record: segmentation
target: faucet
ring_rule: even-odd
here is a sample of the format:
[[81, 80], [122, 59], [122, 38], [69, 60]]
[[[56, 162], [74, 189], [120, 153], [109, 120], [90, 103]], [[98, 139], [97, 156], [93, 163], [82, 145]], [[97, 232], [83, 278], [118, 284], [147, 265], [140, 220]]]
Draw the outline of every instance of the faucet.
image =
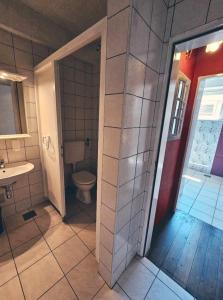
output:
[[4, 159], [0, 159], [0, 169], [6, 168], [5, 167], [5, 163]]

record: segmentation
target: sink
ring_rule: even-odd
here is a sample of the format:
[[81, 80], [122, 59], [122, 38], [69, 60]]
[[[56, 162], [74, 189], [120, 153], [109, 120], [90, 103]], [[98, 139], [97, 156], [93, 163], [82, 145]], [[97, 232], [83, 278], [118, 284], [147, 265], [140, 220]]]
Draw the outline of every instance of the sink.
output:
[[0, 187], [9, 185], [15, 182], [18, 178], [20, 176], [28, 173], [34, 169], [34, 165], [32, 163], [26, 162], [18, 162], [20, 163], [16, 163], [6, 164], [4, 168], [2, 169], [0, 169]]

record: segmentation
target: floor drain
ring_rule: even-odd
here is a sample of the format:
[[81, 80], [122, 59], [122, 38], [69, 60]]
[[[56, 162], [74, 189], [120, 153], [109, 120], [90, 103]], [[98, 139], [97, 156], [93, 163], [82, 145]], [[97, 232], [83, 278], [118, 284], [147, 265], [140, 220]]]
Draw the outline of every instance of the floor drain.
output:
[[32, 210], [28, 212], [23, 214], [23, 219], [26, 221], [36, 216], [36, 212], [33, 210]]
[[211, 175], [207, 174], [204, 174], [205, 177], [211, 178]]

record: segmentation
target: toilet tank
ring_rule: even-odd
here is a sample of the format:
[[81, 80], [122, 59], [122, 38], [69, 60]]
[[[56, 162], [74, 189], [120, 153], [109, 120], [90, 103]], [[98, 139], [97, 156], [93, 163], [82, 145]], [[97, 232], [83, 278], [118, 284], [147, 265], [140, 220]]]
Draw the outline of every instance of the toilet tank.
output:
[[73, 164], [80, 161], [83, 161], [84, 159], [85, 142], [83, 141], [68, 141], [64, 143], [64, 162], [67, 164], [73, 163], [71, 164]]

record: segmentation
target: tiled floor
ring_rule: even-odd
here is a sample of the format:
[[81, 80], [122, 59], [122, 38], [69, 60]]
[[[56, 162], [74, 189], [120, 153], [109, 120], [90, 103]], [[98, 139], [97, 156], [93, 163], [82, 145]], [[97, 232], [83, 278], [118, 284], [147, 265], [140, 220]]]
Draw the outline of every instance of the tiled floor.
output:
[[218, 228], [223, 230], [223, 178], [216, 176], [212, 175], [209, 177], [204, 176], [204, 174], [191, 169], [187, 169], [183, 174], [185, 181], [184, 186], [178, 200], [177, 205], [177, 209], [181, 210], [201, 220]]
[[87, 299], [149, 299], [153, 300], [164, 299], [193, 299], [191, 296], [145, 258], [141, 259], [137, 258], [133, 261], [121, 277], [113, 289], [109, 289], [104, 281], [97, 271], [97, 263], [94, 255], [95, 251], [95, 204], [87, 207], [80, 203], [76, 202], [72, 204], [76, 213], [68, 218], [67, 223], [63, 223], [60, 217], [56, 211], [49, 203], [45, 203], [36, 207], [37, 217], [25, 222], [21, 215], [6, 218], [5, 223], [7, 228], [6, 233], [0, 236], [0, 300], [20, 300], [24, 299], [31, 300], [35, 299], [48, 300], [52, 299], [56, 300]]
[[77, 201], [71, 205], [74, 213], [70, 215], [66, 223], [63, 223], [61, 217], [53, 207], [47, 202], [34, 208], [38, 216], [28, 221], [23, 220], [22, 215], [13, 216], [5, 218], [6, 232], [0, 236], [0, 300], [41, 299], [90, 299], [105, 285], [104, 281], [98, 273], [96, 260], [94, 255], [96, 231], [95, 226], [95, 215], [96, 207], [94, 202], [91, 206], [86, 206]]
[[[143, 299], [150, 300], [175, 300], [179, 299], [186, 300], [190, 300], [194, 299], [190, 294], [181, 287], [174, 281], [163, 272], [160, 270], [151, 262], [146, 258], [140, 258], [136, 257], [131, 263], [125, 272], [121, 276], [116, 285], [117, 288], [121, 288], [125, 293], [122, 298], [107, 298], [110, 299], [135, 299], [139, 300]], [[108, 299], [102, 297], [101, 299]], [[125, 296], [128, 295], [128, 297]]]

